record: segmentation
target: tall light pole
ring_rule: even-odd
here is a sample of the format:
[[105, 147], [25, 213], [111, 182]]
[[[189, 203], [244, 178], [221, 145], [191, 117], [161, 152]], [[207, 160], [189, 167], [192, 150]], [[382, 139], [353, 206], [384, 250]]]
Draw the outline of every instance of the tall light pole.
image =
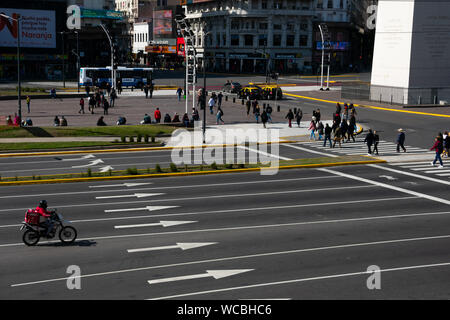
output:
[[22, 118], [21, 99], [21, 86], [20, 65], [20, 40], [21, 36], [20, 29], [21, 16], [17, 14], [17, 18], [13, 18], [2, 13], [0, 13], [0, 17], [1, 16], [5, 18], [10, 19], [17, 22], [17, 58], [18, 88], [18, 108], [19, 126], [22, 126]]
[[78, 92], [80, 92], [80, 82], [79, 80], [80, 76], [79, 71], [80, 73], [80, 64], [79, 47], [79, 32], [77, 31], [75, 31], [77, 43], [77, 50], [76, 54], [77, 58], [77, 84]]
[[325, 49], [324, 37], [323, 33], [322, 26], [323, 25], [319, 24], [319, 28], [321, 36], [322, 44], [322, 55], [321, 72], [321, 90], [323, 90], [323, 84], [324, 66], [324, 47]]
[[61, 31], [63, 32], [58, 32], [61, 34], [62, 38], [62, 71], [63, 85], [64, 89], [66, 87], [65, 84], [65, 68], [64, 53], [65, 49], [64, 51], [64, 34], [67, 32]]
[[114, 52], [112, 40], [107, 30], [103, 24], [100, 24], [100, 26], [106, 34], [108, 38], [110, 44], [111, 52], [111, 76], [112, 88], [115, 89], [116, 83], [115, 85], [114, 72]]

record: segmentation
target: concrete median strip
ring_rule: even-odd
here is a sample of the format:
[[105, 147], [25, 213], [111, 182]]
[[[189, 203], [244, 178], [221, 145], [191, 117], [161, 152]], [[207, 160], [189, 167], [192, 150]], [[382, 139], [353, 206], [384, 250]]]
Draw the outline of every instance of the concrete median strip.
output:
[[293, 160], [291, 166], [288, 161], [278, 167], [260, 167], [244, 168], [228, 169], [203, 171], [181, 172], [172, 172], [148, 174], [128, 175], [108, 176], [88, 177], [66, 178], [51, 178], [39, 180], [8, 181], [0, 182], [0, 186], [19, 185], [45, 184], [56, 183], [90, 182], [93, 181], [118, 180], [137, 179], [164, 177], [189, 176], [215, 174], [250, 172], [254, 172], [264, 170], [272, 170], [276, 169], [281, 170], [290, 169], [313, 168], [317, 168], [339, 166], [357, 165], [376, 164], [386, 163], [386, 160], [372, 159], [364, 159], [368, 157], [361, 157], [362, 160], [340, 161], [338, 160], [346, 157], [339, 158], [334, 158], [324, 163], [296, 164], [294, 163], [300, 160]]

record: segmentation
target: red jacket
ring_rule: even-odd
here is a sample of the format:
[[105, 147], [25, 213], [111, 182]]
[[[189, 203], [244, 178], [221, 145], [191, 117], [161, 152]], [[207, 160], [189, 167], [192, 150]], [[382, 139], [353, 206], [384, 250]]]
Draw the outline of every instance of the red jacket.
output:
[[51, 216], [51, 212], [46, 210], [46, 209], [43, 208], [38, 206], [36, 209], [36, 210], [39, 214], [41, 216], [45, 217], [49, 217]]
[[159, 110], [155, 110], [154, 114], [154, 118], [157, 119], [161, 119], [161, 112]]
[[443, 147], [442, 143], [438, 140], [436, 141], [435, 142], [433, 146], [430, 150], [435, 150], [437, 154], [438, 153], [442, 153], [443, 149]]

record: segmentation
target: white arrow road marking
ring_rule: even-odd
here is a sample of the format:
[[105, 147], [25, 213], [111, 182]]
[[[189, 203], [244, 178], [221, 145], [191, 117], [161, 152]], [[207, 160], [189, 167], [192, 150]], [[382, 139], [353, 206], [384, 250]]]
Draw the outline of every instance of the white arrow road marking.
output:
[[176, 243], [176, 245], [172, 245], [157, 247], [146, 248], [134, 249], [128, 249], [127, 252], [132, 253], [139, 252], [154, 251], [172, 249], [176, 249], [187, 250], [201, 247], [210, 245], [217, 244], [217, 242], [206, 242], [204, 243]]
[[91, 154], [83, 156], [81, 158], [77, 158], [67, 159], [56, 158], [56, 159], [64, 161], [77, 161], [82, 160], [95, 158], [95, 155]]
[[122, 225], [113, 227], [116, 229], [131, 228], [145, 227], [160, 226], [166, 227], [179, 225], [186, 224], [195, 223], [199, 221], [161, 221], [158, 223], [143, 224], [127, 225]]
[[[135, 194], [127, 195], [122, 195], [110, 196], [106, 196], [96, 197], [96, 199], [105, 199], [120, 198], [135, 197], [140, 198], [153, 196], [164, 195], [164, 193], [133, 193]], [[120, 210], [123, 211], [123, 210], [124, 209]]]
[[119, 209], [115, 209], [105, 210], [106, 213], [116, 212], [135, 211], [139, 211], [143, 210], [154, 211], [166, 209], [177, 208], [180, 206], [146, 206], [148, 207], [138, 208]]
[[98, 188], [115, 187], [124, 187], [122, 186], [128, 187], [132, 187], [146, 185], [153, 184], [150, 182], [148, 183], [127, 183], [111, 185], [105, 185], [93, 186], [89, 186], [89, 188]]
[[397, 180], [398, 179], [391, 176], [385, 175], [381, 175], [378, 177], [383, 178], [385, 178], [391, 181]]
[[97, 165], [101, 163], [103, 163], [105, 162], [100, 159], [96, 159], [98, 160], [94, 160], [90, 162], [90, 163], [86, 165], [76, 166], [72, 166], [72, 168], [80, 168], [92, 166]]
[[191, 275], [175, 277], [158, 279], [154, 280], [150, 280], [147, 282], [151, 285], [153, 284], [169, 282], [185, 280], [196, 279], [203, 278], [212, 277], [215, 279], [219, 279], [251, 271], [255, 270], [253, 269], [235, 269], [233, 270], [206, 270], [206, 273]]
[[106, 167], [102, 167], [99, 172], [103, 173], [108, 171], [114, 169], [113, 167], [109, 166], [104, 166]]

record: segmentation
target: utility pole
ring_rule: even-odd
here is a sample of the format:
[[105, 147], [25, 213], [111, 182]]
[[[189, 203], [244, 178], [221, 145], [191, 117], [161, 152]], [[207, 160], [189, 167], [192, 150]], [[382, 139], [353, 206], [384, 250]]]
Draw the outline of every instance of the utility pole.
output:
[[76, 35], [77, 45], [77, 82], [78, 94], [80, 91], [80, 83], [79, 79], [80, 77], [80, 64], [79, 47], [79, 35], [78, 31], [75, 31]]
[[66, 87], [65, 82], [65, 69], [64, 52], [64, 36], [65, 32], [64, 31], [60, 32], [60, 33], [62, 37], [62, 75], [63, 85], [64, 89]]

